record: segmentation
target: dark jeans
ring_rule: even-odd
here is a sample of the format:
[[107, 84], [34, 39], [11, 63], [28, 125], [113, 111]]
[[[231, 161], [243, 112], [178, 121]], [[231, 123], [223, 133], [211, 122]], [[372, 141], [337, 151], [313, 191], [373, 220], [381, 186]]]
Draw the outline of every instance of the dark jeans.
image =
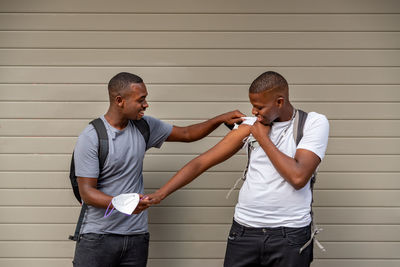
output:
[[145, 267], [147, 263], [149, 240], [149, 233], [133, 235], [98, 234], [91, 233], [81, 235], [79, 240], [76, 244], [75, 254], [73, 262], [73, 267], [103, 267], [126, 266]]
[[255, 228], [245, 227], [234, 221], [229, 234], [224, 264], [224, 267], [254, 267], [258, 266], [273, 267], [309, 267], [313, 257], [313, 248], [312, 244], [303, 250], [301, 254], [299, 252], [300, 248], [310, 239], [311, 233], [311, 227], [295, 228], [282, 227], [272, 228]]

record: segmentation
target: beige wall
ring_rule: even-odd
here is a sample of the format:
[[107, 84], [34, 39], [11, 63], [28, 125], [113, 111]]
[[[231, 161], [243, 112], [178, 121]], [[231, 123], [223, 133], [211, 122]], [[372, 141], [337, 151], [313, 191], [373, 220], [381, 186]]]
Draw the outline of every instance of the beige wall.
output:
[[[67, 174], [71, 153], [77, 136], [91, 119], [103, 114], [107, 107], [106, 83], [116, 72], [127, 71], [141, 75], [148, 85], [150, 106], [148, 114], [179, 125], [185, 125], [237, 108], [248, 114], [250, 110], [246, 93], [249, 83], [264, 70], [275, 70], [282, 73], [290, 82], [292, 102], [302, 109], [326, 114], [331, 124], [330, 142], [326, 158], [321, 167], [315, 193], [316, 220], [324, 229], [319, 238], [328, 251], [322, 254], [316, 247], [315, 267], [392, 267], [400, 265], [400, 67], [400, 2], [395, 0], [285, 1], [183, 1], [108, 1], [0, 0], [0, 266], [70, 266], [75, 244], [66, 238], [73, 231], [79, 210], [70, 189]], [[226, 201], [225, 195], [232, 183], [240, 175], [245, 162], [244, 154], [240, 153], [228, 161], [216, 167], [150, 211], [150, 229], [152, 234], [149, 267], [221, 266], [225, 248], [225, 242], [238, 192]], [[222, 126], [209, 137], [193, 144], [165, 144], [161, 150], [150, 150], [145, 159], [145, 185], [149, 193], [162, 185], [186, 162], [213, 145], [227, 132]]]

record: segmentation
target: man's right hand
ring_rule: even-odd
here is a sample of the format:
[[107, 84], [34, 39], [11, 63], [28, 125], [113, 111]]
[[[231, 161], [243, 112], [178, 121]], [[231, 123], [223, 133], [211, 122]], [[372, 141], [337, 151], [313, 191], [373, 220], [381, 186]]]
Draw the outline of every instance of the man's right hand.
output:
[[139, 194], [140, 199], [138, 204], [136, 208], [132, 214], [138, 214], [143, 211], [150, 207], [153, 204], [147, 195], [145, 195]]
[[233, 125], [236, 123], [240, 123], [244, 120], [241, 118], [247, 116], [238, 110], [236, 110], [222, 114], [217, 117], [220, 117], [224, 123], [228, 125]]
[[162, 201], [164, 197], [158, 192], [154, 192], [154, 193], [147, 195], [148, 198], [151, 202], [151, 204], [158, 204]]

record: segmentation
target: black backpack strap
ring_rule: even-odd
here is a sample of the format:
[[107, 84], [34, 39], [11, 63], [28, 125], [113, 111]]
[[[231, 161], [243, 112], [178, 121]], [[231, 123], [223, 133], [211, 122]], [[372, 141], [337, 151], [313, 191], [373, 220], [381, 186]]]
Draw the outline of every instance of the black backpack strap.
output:
[[[107, 131], [105, 127], [104, 123], [101, 118], [98, 118], [90, 122], [93, 126], [96, 131], [98, 137], [99, 145], [98, 149], [99, 167], [99, 172], [100, 174], [104, 166], [104, 164], [108, 155], [109, 150], [108, 137]], [[75, 230], [74, 235], [69, 237], [70, 240], [77, 241], [79, 240], [79, 237], [80, 231], [86, 211], [88, 207], [83, 201], [80, 201], [82, 204], [81, 210]], [[74, 164], [72, 159], [71, 165], [71, 169]], [[81, 199], [80, 195], [79, 194], [79, 199]]]
[[70, 174], [69, 176], [71, 184], [73, 191], [74, 194], [76, 199], [81, 203], [82, 203], [81, 197], [79, 193], [78, 185], [77, 180], [75, 173], [74, 155], [74, 152], [73, 152], [70, 165]]
[[104, 123], [101, 118], [98, 118], [90, 122], [93, 126], [97, 133], [98, 138], [99, 142], [98, 155], [99, 161], [99, 165], [100, 173], [103, 168], [109, 151], [108, 140], [108, 135]]
[[146, 143], [146, 149], [148, 144], [150, 136], [150, 128], [146, 120], [142, 118], [143, 119], [137, 120], [131, 120], [131, 121], [138, 129], [144, 138], [144, 139]]
[[77, 224], [75, 230], [73, 237], [71, 234], [69, 237], [70, 240], [77, 241], [79, 240], [79, 236], [81, 227], [83, 222], [83, 219], [87, 209], [87, 205], [84, 203], [83, 202], [81, 209]]

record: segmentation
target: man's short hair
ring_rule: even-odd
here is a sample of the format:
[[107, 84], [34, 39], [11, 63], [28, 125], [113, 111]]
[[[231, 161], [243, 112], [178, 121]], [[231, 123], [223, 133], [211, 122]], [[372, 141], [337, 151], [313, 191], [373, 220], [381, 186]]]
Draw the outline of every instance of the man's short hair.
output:
[[288, 90], [288, 84], [286, 80], [283, 76], [276, 72], [272, 71], [268, 71], [263, 73], [254, 80], [251, 85], [249, 89], [249, 93], [260, 93], [264, 91], [281, 90]]
[[143, 82], [142, 78], [134, 74], [125, 72], [121, 72], [116, 75], [109, 81], [108, 86], [109, 95], [110, 97], [114, 97], [118, 95], [123, 95], [125, 90], [130, 89], [131, 84], [139, 83], [143, 83]]

